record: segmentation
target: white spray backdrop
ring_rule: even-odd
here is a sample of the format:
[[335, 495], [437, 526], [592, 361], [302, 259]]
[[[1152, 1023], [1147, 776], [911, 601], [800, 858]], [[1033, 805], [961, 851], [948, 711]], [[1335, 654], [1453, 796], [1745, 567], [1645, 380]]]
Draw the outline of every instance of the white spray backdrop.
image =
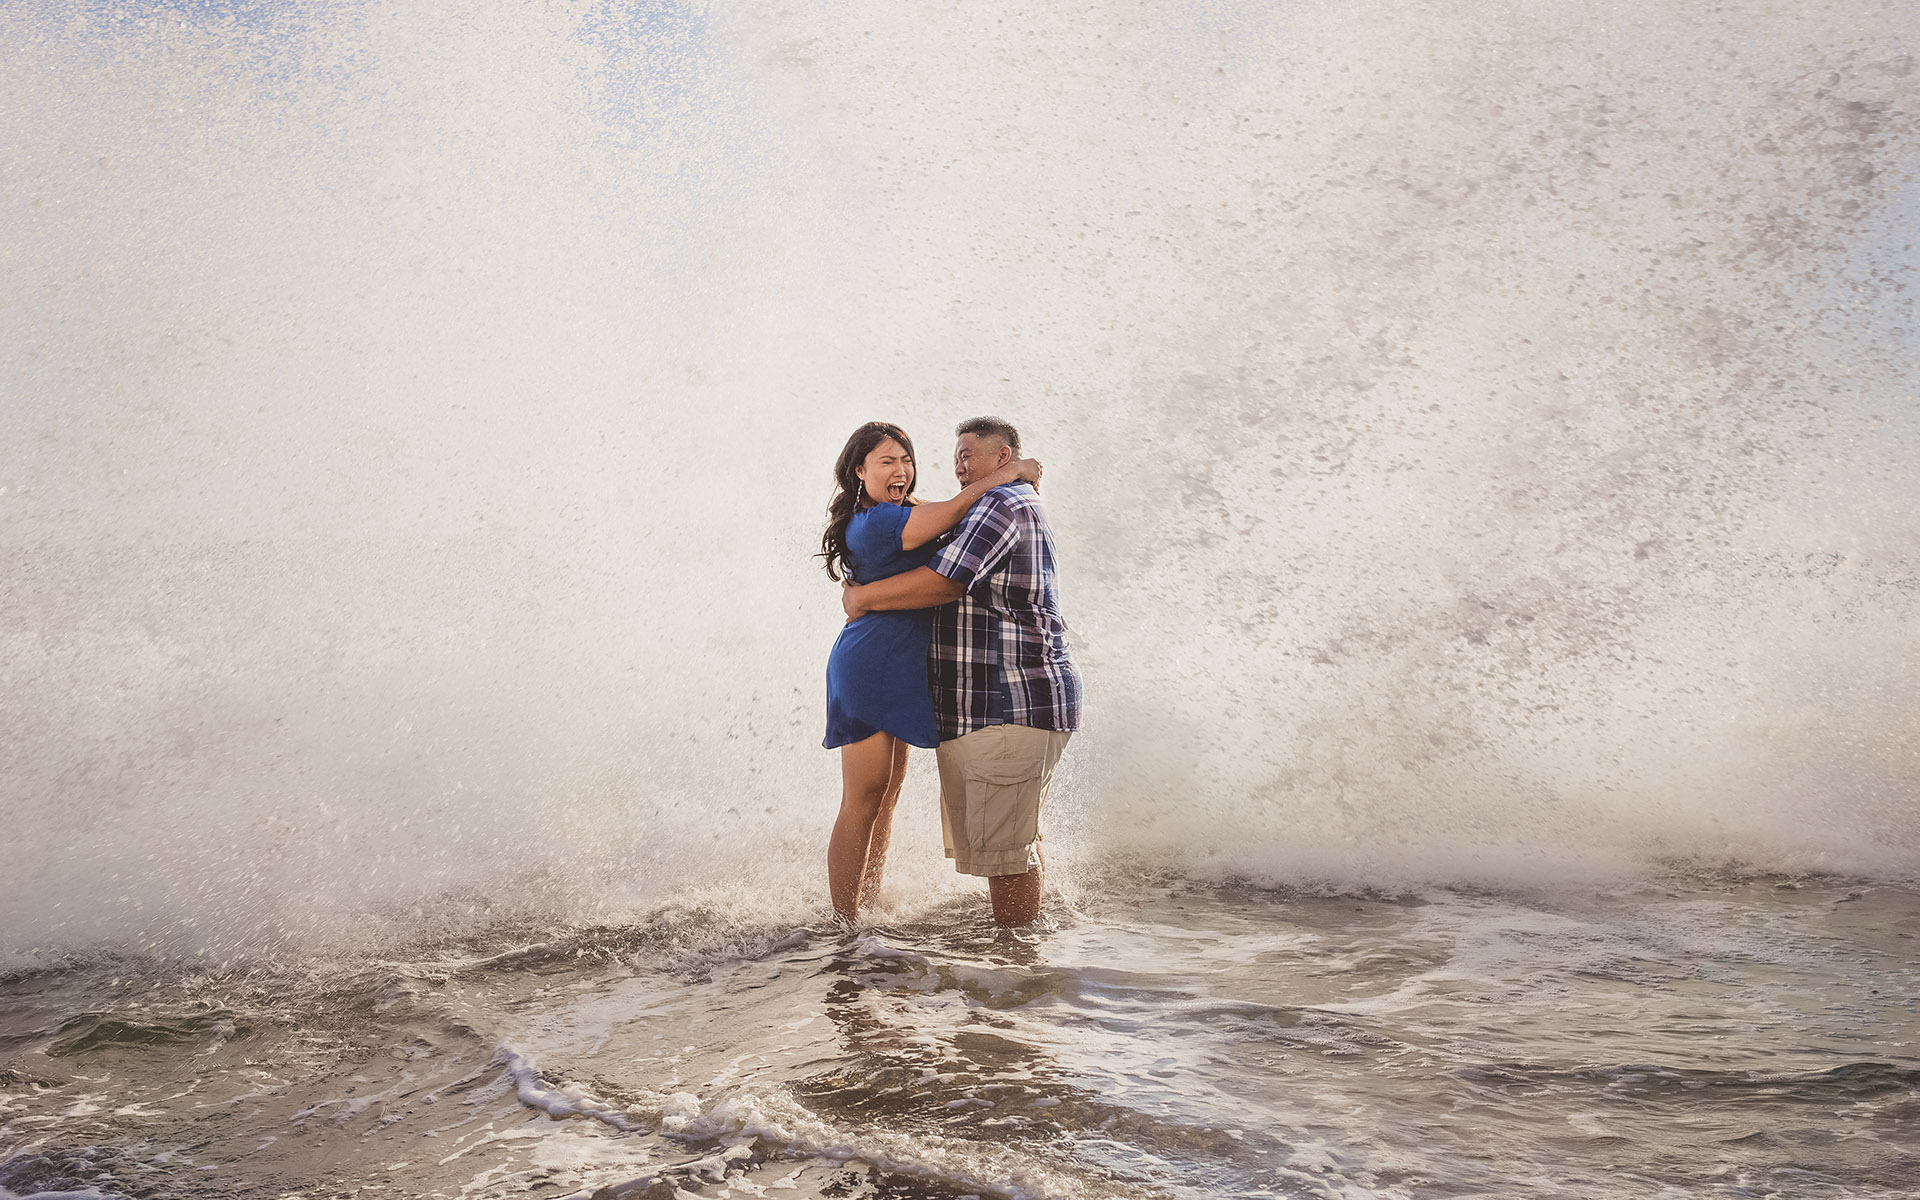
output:
[[[1897, 5], [1478, 3], [942, 5], [400, 5], [27, 5], [6, 13], [0, 513], [0, 802], [10, 827], [4, 951], [16, 957], [103, 943], [212, 952], [423, 938], [516, 921], [624, 920], [668, 904], [747, 922], [816, 917], [838, 762], [817, 743], [838, 595], [812, 561], [833, 453], [860, 420], [896, 419], [918, 438], [925, 494], [945, 495], [952, 423], [986, 411], [1015, 419], [1042, 460], [1088, 711], [1056, 796], [1053, 846], [1063, 882], [1162, 868], [1336, 887], [1618, 879], [1663, 863], [1912, 876], [1919, 862], [1913, 381], [1914, 29]], [[911, 781], [892, 872], [897, 906], [948, 896], [926, 761]]]

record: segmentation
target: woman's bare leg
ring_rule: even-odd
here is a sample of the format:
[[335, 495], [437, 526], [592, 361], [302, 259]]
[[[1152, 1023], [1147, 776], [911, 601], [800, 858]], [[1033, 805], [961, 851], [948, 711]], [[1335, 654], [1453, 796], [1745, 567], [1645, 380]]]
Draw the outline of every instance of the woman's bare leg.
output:
[[890, 838], [892, 821], [904, 780], [910, 745], [895, 738], [888, 783], [872, 827], [858, 903], [863, 911], [876, 903], [881, 887]]
[[897, 739], [884, 732], [842, 747], [843, 792], [840, 810], [831, 835], [828, 853], [829, 888], [834, 910], [842, 921], [853, 922], [858, 916], [873, 834], [891, 784]]

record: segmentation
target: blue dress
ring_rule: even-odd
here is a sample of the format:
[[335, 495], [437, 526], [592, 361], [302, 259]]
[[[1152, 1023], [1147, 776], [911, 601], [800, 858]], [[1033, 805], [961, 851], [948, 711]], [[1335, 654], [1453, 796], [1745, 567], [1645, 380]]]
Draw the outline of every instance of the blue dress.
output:
[[[932, 609], [873, 611], [844, 625], [829, 657], [827, 672], [827, 725], [824, 746], [832, 748], [860, 741], [882, 730], [916, 747], [935, 748], [938, 738], [928, 681], [927, 661]], [[845, 538], [854, 581], [866, 584], [926, 565], [936, 548], [930, 543], [911, 551], [902, 549], [902, 536], [910, 511], [904, 506], [880, 503], [854, 514]]]

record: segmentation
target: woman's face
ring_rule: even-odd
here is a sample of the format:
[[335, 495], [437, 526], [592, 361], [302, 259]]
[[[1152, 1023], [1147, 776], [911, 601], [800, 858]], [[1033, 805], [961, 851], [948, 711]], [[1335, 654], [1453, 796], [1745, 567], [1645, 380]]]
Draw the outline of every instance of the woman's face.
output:
[[912, 486], [915, 476], [915, 467], [911, 456], [896, 439], [886, 438], [879, 443], [855, 469], [867, 495], [878, 501], [900, 504]]

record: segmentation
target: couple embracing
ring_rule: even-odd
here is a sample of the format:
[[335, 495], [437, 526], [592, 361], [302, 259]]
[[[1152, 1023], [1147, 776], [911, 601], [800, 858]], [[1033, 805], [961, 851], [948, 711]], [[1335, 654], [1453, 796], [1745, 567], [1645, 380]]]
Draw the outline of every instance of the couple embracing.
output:
[[1041, 464], [1021, 457], [1019, 435], [1005, 420], [980, 416], [959, 425], [953, 466], [962, 490], [948, 502], [919, 502], [913, 496], [917, 473], [911, 440], [898, 426], [873, 421], [855, 431], [835, 462], [836, 489], [820, 551], [831, 579], [847, 578], [842, 602], [848, 617], [828, 662], [826, 747], [842, 750], [843, 796], [828, 852], [829, 887], [836, 916], [851, 923], [877, 895], [910, 746], [936, 748], [946, 852], [960, 873], [986, 877], [995, 922], [1004, 926], [1026, 925], [1040, 913], [1044, 867], [1038, 817], [1056, 764], [1080, 716], [1080, 680], [1070, 660], [1057, 600], [1054, 545], [1036, 490]]

